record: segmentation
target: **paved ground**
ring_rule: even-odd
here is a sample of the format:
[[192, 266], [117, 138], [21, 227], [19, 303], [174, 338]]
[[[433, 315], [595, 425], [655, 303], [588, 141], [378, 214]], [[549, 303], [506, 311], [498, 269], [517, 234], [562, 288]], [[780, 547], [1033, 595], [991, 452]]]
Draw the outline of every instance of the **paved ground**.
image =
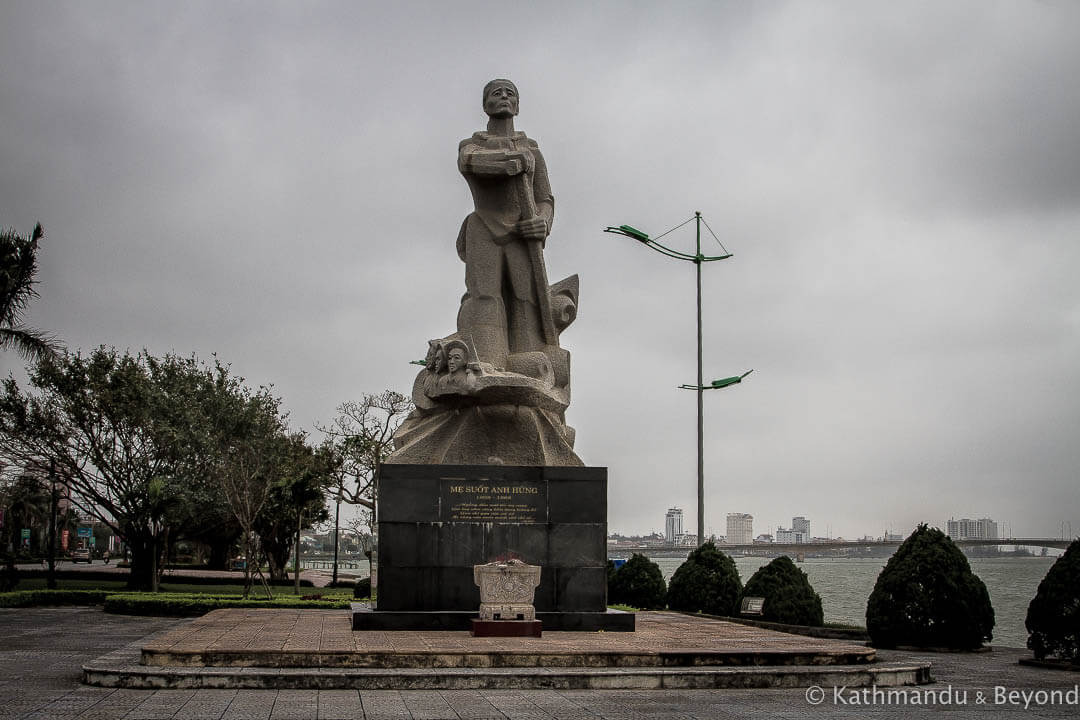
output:
[[625, 658], [627, 664], [656, 664], [656, 653], [683, 654], [712, 659], [715, 664], [759, 663], [762, 647], [767, 647], [770, 655], [815, 658], [804, 662], [848, 664], [873, 659], [873, 651], [863, 645], [776, 632], [751, 626], [669, 612], [644, 612], [637, 615], [636, 632], [545, 632], [541, 638], [472, 637], [468, 631], [352, 632], [350, 610], [220, 609], [186, 624], [145, 645], [151, 652], [172, 658], [167, 664], [182, 664], [186, 655], [216, 653], [236, 659], [249, 659], [253, 665], [276, 666], [282, 654], [330, 655], [338, 653], [392, 659], [407, 656], [430, 667], [431, 657], [440, 659], [443, 667], [455, 667], [468, 657], [499, 655], [502, 665], [530, 665], [537, 656], [546, 658], [546, 664], [570, 665], [580, 658], [591, 658], [590, 666], [610, 655]]
[[829, 688], [802, 690], [646, 691], [247, 691], [243, 690], [143, 691], [83, 687], [79, 681], [81, 664], [128, 643], [177, 627], [188, 621], [107, 615], [94, 608], [37, 608], [0, 611], [0, 718], [119, 718], [188, 719], [215, 718], [258, 719], [312, 718], [722, 718], [889, 717], [903, 718], [944, 717], [959, 720], [970, 717], [1080, 717], [1076, 687], [1080, 675], [1018, 666], [1015, 661], [1027, 652], [997, 648], [993, 653], [959, 654], [878, 653], [882, 660], [930, 659], [934, 664], [935, 685], [899, 689], [893, 694]]

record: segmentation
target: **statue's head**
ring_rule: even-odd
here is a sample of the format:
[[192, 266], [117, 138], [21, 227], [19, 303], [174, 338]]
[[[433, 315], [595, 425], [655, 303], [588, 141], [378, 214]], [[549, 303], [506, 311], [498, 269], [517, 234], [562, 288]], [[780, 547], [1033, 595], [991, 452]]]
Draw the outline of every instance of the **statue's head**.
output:
[[429, 340], [429, 348], [425, 360], [427, 370], [434, 373], [440, 373], [445, 365], [445, 353], [440, 340]]
[[491, 81], [485, 86], [483, 94], [483, 107], [486, 114], [493, 118], [507, 118], [517, 116], [519, 109], [519, 97], [517, 88], [512, 81], [505, 79], [496, 79]]
[[446, 344], [445, 348], [447, 368], [450, 373], [454, 373], [465, 368], [468, 361], [468, 349], [464, 342], [458, 340], [454, 340]]

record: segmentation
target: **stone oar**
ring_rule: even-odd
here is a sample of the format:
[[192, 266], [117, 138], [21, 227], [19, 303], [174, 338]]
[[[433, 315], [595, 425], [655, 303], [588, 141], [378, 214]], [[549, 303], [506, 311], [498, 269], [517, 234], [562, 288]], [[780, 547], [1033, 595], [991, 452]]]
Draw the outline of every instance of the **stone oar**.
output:
[[[552, 315], [548, 280], [542, 252], [542, 241], [529, 239], [527, 242], [532, 269], [533, 278], [536, 285], [539, 309], [545, 342], [551, 345], [557, 345], [557, 336]], [[528, 220], [539, 216], [537, 210], [531, 181], [527, 173], [522, 172], [517, 187], [522, 210], [521, 220]]]

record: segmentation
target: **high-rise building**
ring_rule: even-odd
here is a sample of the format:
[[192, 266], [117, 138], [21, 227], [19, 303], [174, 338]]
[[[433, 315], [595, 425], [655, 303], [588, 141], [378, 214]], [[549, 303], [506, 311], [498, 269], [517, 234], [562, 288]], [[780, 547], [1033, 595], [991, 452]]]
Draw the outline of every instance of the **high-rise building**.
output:
[[802, 533], [808, 542], [810, 535], [810, 523], [804, 516], [800, 516], [792, 518], [792, 531], [798, 533]]
[[729, 544], [751, 544], [753, 537], [752, 523], [753, 519], [752, 515], [744, 513], [727, 513], [727, 525], [726, 542]]
[[683, 535], [683, 511], [679, 508], [671, 508], [666, 512], [665, 523], [665, 541], [670, 544], [674, 544], [678, 542], [679, 537]]
[[995, 539], [999, 538], [998, 529], [998, 523], [989, 518], [983, 518], [976, 520], [965, 518], [958, 520], [950, 518], [946, 524], [946, 534], [953, 539]]

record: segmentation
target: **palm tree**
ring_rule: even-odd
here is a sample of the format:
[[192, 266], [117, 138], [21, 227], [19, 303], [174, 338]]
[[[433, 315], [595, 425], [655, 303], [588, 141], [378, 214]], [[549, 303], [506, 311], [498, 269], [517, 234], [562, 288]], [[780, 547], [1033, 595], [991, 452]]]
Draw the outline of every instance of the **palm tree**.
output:
[[31, 301], [37, 297], [35, 276], [37, 271], [36, 254], [39, 240], [45, 235], [39, 222], [35, 227], [29, 239], [20, 236], [13, 230], [0, 231], [0, 350], [15, 350], [26, 359], [38, 361], [56, 354], [58, 346], [52, 337], [40, 331], [22, 324], [22, 315]]

